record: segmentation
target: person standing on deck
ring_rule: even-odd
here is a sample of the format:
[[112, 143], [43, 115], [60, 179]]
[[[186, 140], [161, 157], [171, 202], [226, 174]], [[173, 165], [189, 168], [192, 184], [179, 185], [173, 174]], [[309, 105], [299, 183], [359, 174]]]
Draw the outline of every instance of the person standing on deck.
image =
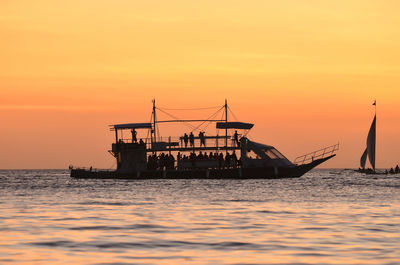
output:
[[183, 137], [185, 148], [187, 148], [189, 138], [186, 132]]
[[234, 136], [234, 140], [236, 143], [237, 147], [240, 147], [239, 137], [239, 133], [238, 135], [237, 130], [235, 130]]
[[205, 137], [204, 132], [201, 131], [199, 134], [200, 144], [200, 148], [203, 144], [205, 148], [206, 145], [205, 144]]
[[194, 136], [192, 131], [189, 136], [190, 143], [191, 147], [194, 147]]
[[131, 130], [132, 138], [132, 143], [137, 143], [137, 133], [135, 129], [133, 129]]

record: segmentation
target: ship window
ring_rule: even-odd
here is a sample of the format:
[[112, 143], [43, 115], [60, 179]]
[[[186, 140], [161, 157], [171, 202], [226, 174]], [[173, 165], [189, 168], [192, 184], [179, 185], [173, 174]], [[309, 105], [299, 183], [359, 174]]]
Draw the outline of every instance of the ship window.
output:
[[271, 149], [266, 149], [268, 150], [264, 150], [264, 152], [269, 158], [273, 159], [277, 159], [279, 158], [274, 152], [273, 153]]
[[248, 150], [247, 154], [247, 158], [254, 159], [260, 159], [259, 155], [258, 155], [252, 150]]
[[271, 152], [273, 152], [278, 158], [283, 159], [285, 158], [277, 149], [273, 148], [272, 147]]

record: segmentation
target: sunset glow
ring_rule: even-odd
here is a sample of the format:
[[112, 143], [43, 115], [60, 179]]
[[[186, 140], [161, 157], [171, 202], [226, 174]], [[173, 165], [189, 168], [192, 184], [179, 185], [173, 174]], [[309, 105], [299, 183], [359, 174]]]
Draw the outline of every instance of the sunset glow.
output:
[[[388, 168], [400, 163], [400, 18], [398, 14], [400, 3], [396, 1], [334, 1], [292, 0], [274, 1], [128, 1], [124, 0], [102, 1], [7, 0], [0, 3], [0, 121], [2, 125], [0, 143], [3, 151], [0, 155], [0, 168], [67, 168], [69, 164], [102, 168], [111, 168], [116, 160], [107, 153], [114, 138], [107, 125], [130, 122], [148, 122], [151, 114], [151, 100], [155, 98], [159, 106], [174, 108], [205, 107], [223, 105], [226, 98], [230, 107], [240, 121], [256, 123], [250, 134], [254, 140], [275, 146], [290, 159], [317, 149], [340, 142], [341, 148], [336, 158], [330, 160], [322, 167], [358, 167], [360, 157], [365, 147], [366, 136], [374, 114], [373, 101], [377, 99], [377, 168]], [[189, 129], [183, 127], [171, 132], [164, 130], [166, 135], [180, 136]]]

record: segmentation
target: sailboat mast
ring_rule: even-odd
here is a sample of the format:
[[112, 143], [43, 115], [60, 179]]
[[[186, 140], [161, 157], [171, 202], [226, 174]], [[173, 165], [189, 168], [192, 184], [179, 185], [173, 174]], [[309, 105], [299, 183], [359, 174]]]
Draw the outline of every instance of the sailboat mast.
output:
[[376, 121], [377, 109], [376, 98], [374, 101], [375, 112], [374, 123], [375, 121], [375, 126], [374, 131], [375, 129], [374, 136], [375, 134], [374, 141], [375, 141], [374, 144], [374, 162], [373, 167], [375, 171], [376, 154]]

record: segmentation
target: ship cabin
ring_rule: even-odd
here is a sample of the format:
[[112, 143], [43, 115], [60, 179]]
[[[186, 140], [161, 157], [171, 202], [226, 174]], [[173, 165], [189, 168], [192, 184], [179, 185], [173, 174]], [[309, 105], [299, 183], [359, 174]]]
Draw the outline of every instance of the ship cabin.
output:
[[[215, 120], [206, 119], [202, 120], [175, 120], [157, 121], [155, 102], [153, 100], [153, 110], [151, 123], [131, 123], [110, 125], [110, 130], [115, 131], [115, 141], [109, 151], [115, 158], [117, 162], [117, 172], [130, 174], [139, 172], [148, 171], [215, 169], [265, 167], [289, 167], [296, 166], [272, 146], [257, 143], [248, 139], [247, 134], [254, 124], [241, 122], [228, 122], [228, 112], [227, 102], [223, 107], [225, 114], [225, 119]], [[157, 124], [167, 122], [214, 122], [218, 133], [222, 129], [222, 135], [206, 135], [200, 130], [187, 132], [177, 137], [161, 137], [157, 134], [158, 130]]]

